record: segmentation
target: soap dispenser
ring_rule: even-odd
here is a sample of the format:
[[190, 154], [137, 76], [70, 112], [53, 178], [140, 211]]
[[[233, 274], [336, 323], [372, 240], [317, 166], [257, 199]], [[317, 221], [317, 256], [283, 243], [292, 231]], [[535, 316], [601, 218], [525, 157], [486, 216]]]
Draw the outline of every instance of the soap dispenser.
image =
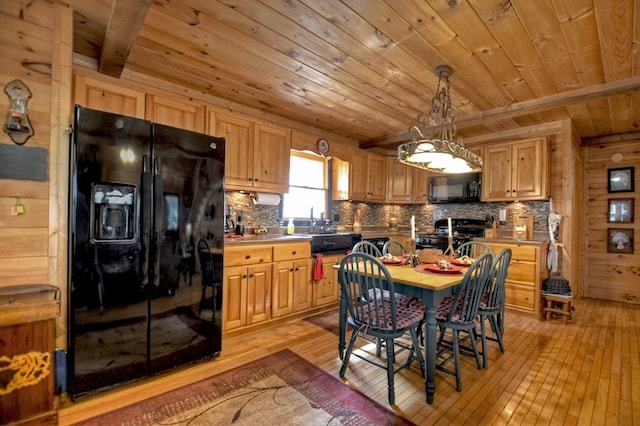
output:
[[294, 233], [294, 229], [295, 229], [294, 225], [293, 220], [294, 219], [290, 218], [287, 227], [287, 235], [293, 235]]

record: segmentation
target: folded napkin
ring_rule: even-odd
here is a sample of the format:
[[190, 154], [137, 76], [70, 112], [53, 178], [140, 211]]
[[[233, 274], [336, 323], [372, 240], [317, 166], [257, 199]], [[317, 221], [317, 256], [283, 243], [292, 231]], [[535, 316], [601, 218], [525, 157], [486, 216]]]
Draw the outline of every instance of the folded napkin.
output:
[[323, 255], [319, 253], [314, 255], [315, 258], [313, 268], [313, 279], [317, 281], [317, 280], [321, 280], [325, 278], [324, 277], [323, 260], [322, 262]]

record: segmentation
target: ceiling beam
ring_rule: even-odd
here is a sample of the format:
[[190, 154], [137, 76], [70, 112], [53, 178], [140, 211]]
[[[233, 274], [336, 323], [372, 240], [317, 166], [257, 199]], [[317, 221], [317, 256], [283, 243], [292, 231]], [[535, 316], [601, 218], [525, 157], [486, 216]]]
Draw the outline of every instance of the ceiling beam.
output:
[[100, 58], [98, 70], [99, 72], [113, 77], [120, 78], [131, 49], [153, 0], [114, 0], [106, 30]]
[[[570, 104], [575, 104], [595, 99], [618, 95], [623, 95], [640, 90], [640, 75], [586, 87], [513, 104], [459, 117], [455, 122], [458, 129], [468, 128], [478, 125], [482, 125], [495, 120], [543, 112], [557, 108], [565, 107]], [[359, 148], [366, 149], [402, 143], [409, 140], [408, 131], [400, 132], [360, 143]]]
[[603, 144], [623, 142], [636, 140], [640, 140], [640, 132], [629, 132], [627, 133], [623, 133], [603, 136], [591, 137], [582, 139], [581, 144], [583, 146], [590, 146]]

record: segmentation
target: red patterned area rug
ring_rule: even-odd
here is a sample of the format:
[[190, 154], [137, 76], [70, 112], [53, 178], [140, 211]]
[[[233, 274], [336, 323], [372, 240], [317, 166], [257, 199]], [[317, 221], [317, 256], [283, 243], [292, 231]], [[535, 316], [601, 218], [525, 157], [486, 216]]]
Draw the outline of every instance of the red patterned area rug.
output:
[[339, 333], [339, 309], [329, 311], [305, 318], [303, 319], [336, 335], [340, 334]]
[[82, 424], [95, 425], [272, 425], [279, 424], [298, 425], [413, 425], [414, 424], [347, 386], [338, 379], [318, 368], [289, 350], [285, 350], [215, 376], [92, 419]]

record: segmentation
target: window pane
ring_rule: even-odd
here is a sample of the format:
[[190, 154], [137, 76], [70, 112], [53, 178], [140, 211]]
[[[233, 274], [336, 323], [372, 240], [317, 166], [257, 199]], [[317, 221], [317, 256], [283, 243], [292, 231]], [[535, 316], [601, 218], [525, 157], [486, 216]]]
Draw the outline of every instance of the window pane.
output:
[[326, 170], [326, 158], [309, 153], [292, 150], [290, 158], [290, 172], [289, 189], [288, 193], [283, 194], [282, 209], [282, 218], [285, 220], [289, 218], [306, 219], [310, 218], [312, 207], [314, 217], [319, 218], [321, 213], [325, 213], [327, 201], [326, 180], [325, 172]]
[[292, 155], [290, 161], [290, 179], [289, 181], [291, 186], [301, 187], [316, 188], [322, 189], [324, 185], [324, 160], [322, 159], [316, 160]]
[[290, 185], [289, 193], [283, 195], [283, 218], [310, 218], [311, 209], [313, 206], [314, 217], [319, 218], [321, 213], [325, 212], [325, 191], [320, 189], [312, 189], [292, 187]]

